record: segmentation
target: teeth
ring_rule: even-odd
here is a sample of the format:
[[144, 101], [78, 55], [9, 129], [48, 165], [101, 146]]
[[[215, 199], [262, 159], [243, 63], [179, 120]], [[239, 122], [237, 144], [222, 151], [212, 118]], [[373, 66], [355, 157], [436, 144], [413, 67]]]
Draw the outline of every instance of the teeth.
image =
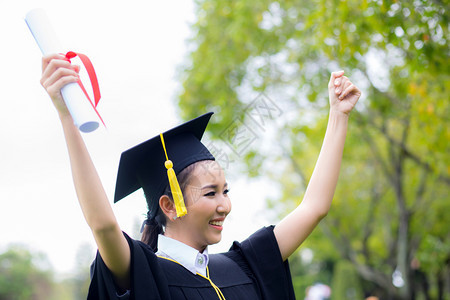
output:
[[224, 222], [222, 221], [211, 221], [210, 224], [217, 226], [222, 226]]

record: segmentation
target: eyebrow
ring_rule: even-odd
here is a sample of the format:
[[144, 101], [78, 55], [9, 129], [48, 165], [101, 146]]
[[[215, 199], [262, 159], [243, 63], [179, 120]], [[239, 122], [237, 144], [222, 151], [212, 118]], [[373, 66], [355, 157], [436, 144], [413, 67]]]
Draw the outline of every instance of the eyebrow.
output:
[[[218, 185], [214, 184], [210, 184], [212, 185], [207, 185], [201, 188], [202, 190], [205, 189], [211, 188], [216, 189], [217, 189]], [[228, 183], [227, 182], [224, 184], [224, 188], [228, 187]]]

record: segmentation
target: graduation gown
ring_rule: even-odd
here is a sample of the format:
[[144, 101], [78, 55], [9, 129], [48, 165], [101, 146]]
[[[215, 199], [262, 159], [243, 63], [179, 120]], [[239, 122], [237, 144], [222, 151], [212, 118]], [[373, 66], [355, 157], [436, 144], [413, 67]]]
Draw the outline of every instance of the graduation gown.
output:
[[[295, 299], [288, 262], [283, 262], [273, 231], [273, 226], [262, 228], [241, 243], [235, 241], [229, 251], [221, 254], [211, 254], [208, 266], [211, 280], [221, 291], [227, 300], [258, 299], [288, 300]], [[91, 270], [91, 284], [89, 288], [88, 300], [104, 300], [108, 299], [121, 300], [176, 300], [219, 299], [214, 289], [208, 280], [192, 273], [179, 264], [156, 256], [152, 250], [144, 243], [132, 239], [125, 234], [131, 250], [131, 290], [119, 297], [112, 275], [98, 253]]]

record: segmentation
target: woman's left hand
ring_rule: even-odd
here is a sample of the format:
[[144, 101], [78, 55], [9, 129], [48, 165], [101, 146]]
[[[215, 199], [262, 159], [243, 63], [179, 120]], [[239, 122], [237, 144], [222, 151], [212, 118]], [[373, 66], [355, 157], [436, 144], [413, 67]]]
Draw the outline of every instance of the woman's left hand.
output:
[[351, 112], [353, 108], [356, 104], [361, 95], [361, 91], [344, 75], [344, 71], [332, 72], [328, 86], [330, 103], [330, 110], [347, 114]]

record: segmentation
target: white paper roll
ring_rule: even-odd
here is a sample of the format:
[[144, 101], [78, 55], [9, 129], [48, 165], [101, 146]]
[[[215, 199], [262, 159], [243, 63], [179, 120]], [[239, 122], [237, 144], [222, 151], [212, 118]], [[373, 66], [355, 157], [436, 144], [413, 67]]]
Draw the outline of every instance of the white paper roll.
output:
[[[69, 83], [61, 89], [62, 96], [76, 126], [83, 132], [90, 132], [96, 130], [99, 126], [99, 118], [80, 86], [76, 83]], [[36, 42], [44, 55], [55, 53], [65, 53], [62, 48], [54, 30], [44, 10], [42, 9], [34, 9], [27, 13], [25, 20]]]

